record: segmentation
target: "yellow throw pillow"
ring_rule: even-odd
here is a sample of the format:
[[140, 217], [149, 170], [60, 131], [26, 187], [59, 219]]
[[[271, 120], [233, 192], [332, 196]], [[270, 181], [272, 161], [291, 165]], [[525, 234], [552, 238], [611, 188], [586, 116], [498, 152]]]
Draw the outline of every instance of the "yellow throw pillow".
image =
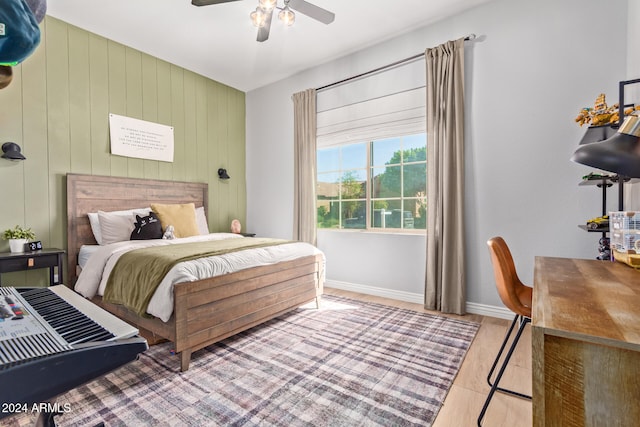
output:
[[151, 204], [151, 208], [160, 220], [163, 231], [171, 224], [174, 228], [174, 235], [176, 238], [193, 236], [200, 234], [196, 221], [195, 208], [194, 203], [190, 203], [186, 204]]

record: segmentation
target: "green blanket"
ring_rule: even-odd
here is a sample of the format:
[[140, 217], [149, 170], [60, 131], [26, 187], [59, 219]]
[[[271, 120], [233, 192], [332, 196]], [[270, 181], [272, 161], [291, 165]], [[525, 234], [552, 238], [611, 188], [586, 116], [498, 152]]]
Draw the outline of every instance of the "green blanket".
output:
[[125, 306], [141, 316], [147, 316], [146, 311], [149, 302], [160, 283], [167, 273], [178, 263], [204, 257], [219, 255], [247, 249], [278, 245], [291, 242], [286, 240], [262, 238], [240, 238], [210, 241], [174, 244], [136, 249], [123, 254], [116, 263], [108, 279], [103, 297], [104, 301]]

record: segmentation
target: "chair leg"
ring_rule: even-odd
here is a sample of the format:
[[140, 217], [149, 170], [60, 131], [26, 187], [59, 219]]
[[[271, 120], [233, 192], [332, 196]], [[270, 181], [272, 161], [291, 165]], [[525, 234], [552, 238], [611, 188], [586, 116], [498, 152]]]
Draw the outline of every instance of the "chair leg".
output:
[[[494, 362], [487, 380], [491, 386], [491, 389], [486, 399], [481, 412], [478, 418], [478, 426], [481, 426], [482, 420], [487, 410], [491, 400], [496, 391], [500, 391], [520, 397], [531, 399], [532, 397], [506, 389], [501, 389], [498, 385], [501, 379], [518, 342], [525, 327], [531, 320], [523, 316], [516, 315], [508, 331], [504, 341]], [[492, 385], [490, 378], [494, 371], [511, 334], [519, 319], [521, 322], [515, 337], [500, 368], [495, 380]]]
[[[494, 385], [491, 381], [491, 377], [492, 377], [496, 367], [510, 337], [515, 326], [518, 321], [522, 322], [521, 325], [530, 322], [530, 319], [520, 315], [516, 315], [514, 318], [497, 355], [487, 377], [487, 382], [490, 387]], [[522, 393], [500, 387], [496, 387], [496, 391], [508, 394], [518, 397], [526, 399], [531, 400], [531, 396]]]

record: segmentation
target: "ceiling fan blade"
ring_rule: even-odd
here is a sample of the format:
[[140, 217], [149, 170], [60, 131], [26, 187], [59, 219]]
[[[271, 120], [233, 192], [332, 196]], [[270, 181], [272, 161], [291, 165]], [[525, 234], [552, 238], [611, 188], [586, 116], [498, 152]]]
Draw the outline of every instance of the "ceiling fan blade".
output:
[[259, 42], [263, 42], [267, 40], [269, 36], [272, 18], [273, 13], [273, 9], [267, 13], [264, 26], [258, 28], [257, 41]]
[[192, 0], [192, 5], [197, 6], [203, 6], [219, 4], [238, 1], [240, 0]]
[[304, 0], [289, 0], [289, 6], [299, 12], [321, 22], [325, 24], [329, 24], [333, 22], [335, 18], [335, 14], [327, 10], [310, 3]]

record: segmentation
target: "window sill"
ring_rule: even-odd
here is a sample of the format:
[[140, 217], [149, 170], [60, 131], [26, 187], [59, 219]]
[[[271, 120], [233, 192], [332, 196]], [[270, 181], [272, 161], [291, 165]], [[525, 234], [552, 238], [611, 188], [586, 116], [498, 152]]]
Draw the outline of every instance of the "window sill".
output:
[[361, 234], [384, 235], [407, 236], [426, 236], [426, 230], [420, 230], [406, 231], [408, 230], [398, 231], [369, 230], [359, 229], [334, 229], [325, 228], [321, 229], [317, 229], [317, 233], [350, 233]]

